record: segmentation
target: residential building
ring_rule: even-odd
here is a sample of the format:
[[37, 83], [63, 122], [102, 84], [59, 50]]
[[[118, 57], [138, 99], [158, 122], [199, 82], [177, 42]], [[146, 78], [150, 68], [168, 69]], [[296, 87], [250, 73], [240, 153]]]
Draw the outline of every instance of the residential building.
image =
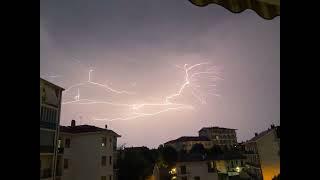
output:
[[199, 154], [189, 154], [183, 157], [179, 157], [179, 158], [176, 164], [176, 167], [171, 170], [171, 173], [175, 172], [176, 179], [181, 180], [207, 180], [230, 179], [236, 176], [244, 176], [242, 177], [248, 176], [242, 170], [245, 164], [245, 157], [239, 154], [233, 153], [225, 153], [227, 154], [220, 155], [206, 156]]
[[219, 127], [205, 127], [198, 131], [199, 135], [200, 136], [204, 136], [210, 139], [212, 144], [213, 145], [217, 145], [230, 148], [235, 147], [233, 146], [237, 145], [236, 129], [225, 128]]
[[177, 139], [169, 141], [164, 144], [166, 146], [170, 146], [174, 148], [178, 151], [183, 150], [190, 151], [193, 145], [196, 144], [202, 144], [206, 150], [212, 147], [212, 143], [211, 143], [210, 139], [204, 136], [184, 136]]
[[76, 125], [76, 120], [71, 120], [71, 126], [60, 126], [60, 133], [59, 144], [60, 148], [63, 148], [63, 154], [61, 154], [61, 160], [59, 166], [63, 170], [62, 176], [62, 180], [87, 180], [91, 179], [100, 180], [116, 180], [117, 174], [117, 153], [116, 149], [117, 145], [117, 138], [121, 136], [106, 127], [102, 128], [97, 127], [88, 125]]
[[61, 106], [61, 100], [62, 92], [64, 89], [41, 78], [40, 79], [40, 179], [47, 180], [58, 180], [62, 173], [56, 171], [57, 158], [58, 150], [57, 145], [57, 141], [59, 133], [59, 129]]
[[247, 159], [247, 163], [249, 167], [249, 173], [257, 179], [262, 179], [267, 180], [271, 179], [276, 176], [280, 173], [280, 126], [271, 125], [271, 128], [258, 134], [259, 133], [255, 133], [255, 137], [244, 143]]

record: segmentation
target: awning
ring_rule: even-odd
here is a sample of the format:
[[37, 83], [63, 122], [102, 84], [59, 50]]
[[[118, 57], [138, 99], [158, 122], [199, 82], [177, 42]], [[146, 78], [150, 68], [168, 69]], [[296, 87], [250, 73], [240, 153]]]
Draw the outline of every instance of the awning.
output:
[[225, 8], [234, 13], [240, 13], [246, 9], [250, 9], [254, 11], [260, 16], [265, 19], [270, 20], [277, 16], [280, 16], [280, 0], [188, 0], [193, 4], [201, 7], [206, 6], [209, 4], [217, 4], [224, 7]]

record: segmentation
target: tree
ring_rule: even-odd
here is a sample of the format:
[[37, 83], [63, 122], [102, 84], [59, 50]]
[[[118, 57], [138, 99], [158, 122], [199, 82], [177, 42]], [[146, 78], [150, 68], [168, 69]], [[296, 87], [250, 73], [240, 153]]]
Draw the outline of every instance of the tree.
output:
[[280, 174], [276, 175], [278, 176], [273, 177], [273, 179], [271, 180], [280, 180]]
[[212, 146], [209, 150], [208, 153], [213, 155], [222, 154], [223, 152], [220, 146], [216, 145]]
[[190, 151], [190, 153], [196, 153], [205, 154], [206, 152], [205, 148], [204, 148], [203, 144], [201, 144], [197, 143], [193, 145]]
[[170, 146], [167, 146], [163, 147], [159, 149], [158, 148], [159, 152], [160, 155], [159, 156], [160, 160], [164, 161], [164, 163], [165, 163], [169, 166], [170, 166], [174, 165], [177, 159], [178, 155], [177, 151], [172, 147]]

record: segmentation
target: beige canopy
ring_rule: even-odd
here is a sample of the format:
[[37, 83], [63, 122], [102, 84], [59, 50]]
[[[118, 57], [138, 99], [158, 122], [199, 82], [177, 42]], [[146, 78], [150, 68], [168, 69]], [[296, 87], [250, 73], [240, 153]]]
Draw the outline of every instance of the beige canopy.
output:
[[217, 4], [224, 7], [225, 8], [234, 13], [239, 13], [247, 9], [251, 9], [257, 13], [260, 16], [265, 19], [270, 20], [277, 16], [280, 16], [280, 0], [189, 0], [191, 3], [197, 6], [206, 6], [209, 4]]

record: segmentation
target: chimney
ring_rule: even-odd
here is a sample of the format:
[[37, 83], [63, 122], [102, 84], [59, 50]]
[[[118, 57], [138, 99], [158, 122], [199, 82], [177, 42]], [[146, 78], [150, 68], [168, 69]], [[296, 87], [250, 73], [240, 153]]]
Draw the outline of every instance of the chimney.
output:
[[105, 126], [105, 129], [107, 129], [108, 125], [107, 127], [107, 123]]
[[71, 122], [71, 127], [75, 127], [76, 126], [76, 122], [77, 121], [73, 120]]
[[255, 136], [258, 136], [258, 133], [255, 133]]

